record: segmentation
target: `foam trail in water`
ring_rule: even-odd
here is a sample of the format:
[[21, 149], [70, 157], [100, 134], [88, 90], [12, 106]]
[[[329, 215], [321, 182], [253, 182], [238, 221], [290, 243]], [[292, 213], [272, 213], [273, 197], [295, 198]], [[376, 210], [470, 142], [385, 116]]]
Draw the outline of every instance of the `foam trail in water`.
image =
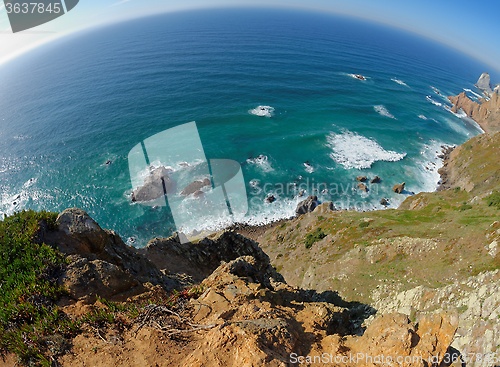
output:
[[476, 99], [482, 98], [484, 97], [470, 89], [464, 88], [463, 90], [467, 92], [472, 94], [472, 95], [476, 97]]
[[422, 115], [420, 115], [417, 117], [423, 120], [428, 120], [428, 118], [426, 116], [421, 114]]
[[384, 105], [376, 105], [375, 107], [374, 105], [374, 110], [382, 116], [394, 119], [396, 119], [394, 115], [392, 115]]
[[371, 167], [374, 162], [379, 161], [386, 161], [393, 162], [401, 160], [406, 156], [406, 153], [401, 153], [386, 150], [373, 140], [349, 131], [345, 131], [339, 134], [332, 133], [327, 136], [327, 146], [333, 150], [330, 156], [333, 160], [347, 169], [366, 169]]
[[400, 85], [404, 86], [409, 87], [405, 82], [401, 80], [396, 78], [392, 78], [391, 80]]
[[442, 103], [436, 101], [430, 96], [426, 96], [426, 99], [430, 102], [436, 106], [441, 107], [442, 107]]

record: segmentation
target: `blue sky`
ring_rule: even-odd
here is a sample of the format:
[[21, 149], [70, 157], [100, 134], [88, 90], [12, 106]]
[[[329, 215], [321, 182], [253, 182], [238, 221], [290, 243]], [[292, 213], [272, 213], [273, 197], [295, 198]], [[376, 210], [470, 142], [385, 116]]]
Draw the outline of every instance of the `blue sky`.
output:
[[363, 18], [408, 30], [448, 45], [470, 55], [500, 71], [500, 0], [477, 0], [473, 2], [469, 0], [340, 0], [215, 0], [211, 1], [201, 0], [80, 0], [78, 6], [67, 14], [51, 22], [30, 30], [14, 34], [11, 33], [3, 1], [0, 1], [0, 63], [40, 44], [76, 31], [106, 23], [117, 22], [154, 13], [211, 7], [246, 6], [266, 6], [309, 9], [318, 11], [337, 13]]

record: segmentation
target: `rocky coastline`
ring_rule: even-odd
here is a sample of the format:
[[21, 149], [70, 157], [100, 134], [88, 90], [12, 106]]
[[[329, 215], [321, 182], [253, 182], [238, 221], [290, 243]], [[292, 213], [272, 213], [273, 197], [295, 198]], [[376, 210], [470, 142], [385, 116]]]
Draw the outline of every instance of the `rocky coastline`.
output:
[[[489, 367], [498, 365], [500, 329], [500, 226], [497, 205], [500, 187], [499, 147], [498, 88], [491, 88], [488, 77], [482, 75], [477, 86], [486, 92], [481, 105], [465, 97], [450, 98], [456, 111], [462, 109], [478, 122], [486, 132], [455, 148], [443, 148], [440, 186], [437, 192], [409, 196], [398, 209], [364, 213], [336, 210], [331, 203], [319, 203], [317, 197], [311, 196], [298, 205], [295, 217], [261, 227], [237, 226], [191, 243], [182, 243], [177, 236], [151, 239], [143, 249], [126, 245], [117, 233], [104, 229], [84, 211], [76, 208], [66, 209], [53, 222], [40, 220], [30, 242], [49, 245], [64, 257], [63, 264], [41, 275], [64, 289], [61, 297], [52, 301], [34, 293], [34, 306], [41, 304], [60, 313], [61, 322], [75, 322], [78, 330], [69, 336], [56, 329], [40, 337], [38, 354], [23, 354], [25, 364], [36, 365], [43, 359], [56, 366], [109, 366], [120, 364], [127, 366], [268, 366], [323, 365], [373, 367], [385, 364], [408, 367], [451, 366]], [[14, 348], [0, 352], [0, 367], [17, 365], [19, 352]], [[382, 179], [360, 176], [355, 179], [361, 184], [378, 184]], [[162, 194], [158, 191], [136, 192], [135, 199]], [[204, 183], [200, 181], [185, 192], [194, 192]], [[394, 192], [405, 192], [403, 183], [394, 186]]]

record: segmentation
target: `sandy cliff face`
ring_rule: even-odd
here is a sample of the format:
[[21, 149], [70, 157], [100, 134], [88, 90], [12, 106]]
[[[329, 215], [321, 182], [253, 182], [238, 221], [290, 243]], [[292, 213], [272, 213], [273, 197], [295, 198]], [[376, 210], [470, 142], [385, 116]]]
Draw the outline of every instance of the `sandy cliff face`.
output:
[[485, 132], [491, 133], [500, 131], [500, 95], [498, 91], [491, 94], [491, 98], [480, 103], [473, 101], [463, 92], [456, 96], [448, 97], [451, 103], [453, 104], [452, 111], [456, 113], [461, 109], [471, 118], [479, 124]]

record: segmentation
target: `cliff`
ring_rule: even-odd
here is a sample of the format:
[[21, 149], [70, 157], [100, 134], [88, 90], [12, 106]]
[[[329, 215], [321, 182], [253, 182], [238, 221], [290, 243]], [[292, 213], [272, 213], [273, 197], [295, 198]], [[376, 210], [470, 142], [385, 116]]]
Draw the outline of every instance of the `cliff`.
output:
[[[47, 279], [45, 296], [29, 286], [16, 289], [16, 282], [8, 279], [22, 279], [23, 265], [33, 257], [20, 253], [14, 263], [18, 271], [9, 275], [2, 273], [4, 292], [14, 289], [9, 303], [16, 304], [14, 313], [7, 320], [5, 312], [1, 314], [1, 348], [3, 356], [0, 366], [16, 365], [15, 352], [23, 365], [90, 366], [231, 366], [282, 366], [295, 365], [309, 361], [308, 365], [323, 365], [326, 358], [339, 366], [376, 366], [380, 358], [402, 359], [397, 365], [424, 367], [448, 359], [454, 351], [449, 348], [458, 325], [456, 313], [439, 313], [422, 314], [414, 321], [402, 313], [392, 312], [373, 316], [376, 310], [364, 303], [343, 301], [335, 291], [320, 292], [289, 286], [270, 263], [270, 259], [255, 242], [231, 231], [226, 231], [188, 246], [180, 243], [176, 237], [152, 240], [145, 249], [139, 250], [126, 246], [114, 232], [102, 229], [89, 215], [79, 209], [67, 209], [55, 218], [52, 214], [25, 212], [7, 218], [0, 228], [3, 255], [7, 250], [6, 244], [16, 236], [11, 231], [23, 228], [25, 249], [39, 244], [41, 250], [53, 253], [36, 266], [41, 270], [34, 285]], [[370, 325], [363, 324], [371, 316]], [[55, 261], [61, 255], [65, 261]]]
[[500, 131], [500, 96], [498, 86], [493, 91], [490, 85], [489, 78], [485, 79], [483, 74], [479, 80], [477, 85], [485, 94], [486, 98], [476, 102], [472, 100], [463, 92], [456, 96], [447, 97], [453, 105], [452, 111], [456, 113], [462, 109], [468, 116], [478, 123], [485, 132], [491, 133]]

